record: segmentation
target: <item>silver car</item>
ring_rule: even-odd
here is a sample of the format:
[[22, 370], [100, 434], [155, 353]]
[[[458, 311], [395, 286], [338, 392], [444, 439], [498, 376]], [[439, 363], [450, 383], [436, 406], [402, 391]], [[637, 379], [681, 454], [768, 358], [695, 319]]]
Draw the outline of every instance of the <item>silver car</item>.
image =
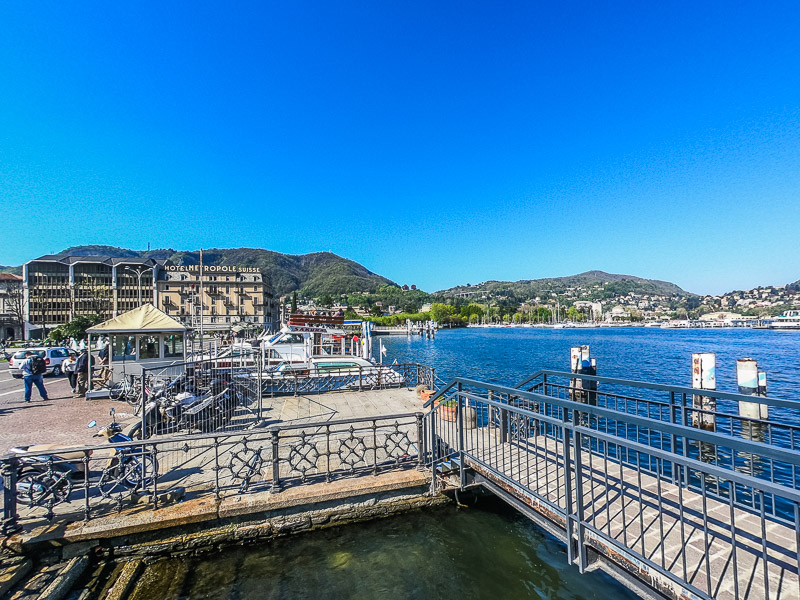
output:
[[61, 347], [37, 347], [23, 349], [14, 353], [9, 361], [9, 373], [15, 378], [21, 378], [23, 374], [20, 367], [25, 360], [25, 353], [31, 352], [45, 359], [45, 363], [47, 366], [47, 373], [58, 377], [62, 372], [62, 363], [69, 355], [69, 349]]

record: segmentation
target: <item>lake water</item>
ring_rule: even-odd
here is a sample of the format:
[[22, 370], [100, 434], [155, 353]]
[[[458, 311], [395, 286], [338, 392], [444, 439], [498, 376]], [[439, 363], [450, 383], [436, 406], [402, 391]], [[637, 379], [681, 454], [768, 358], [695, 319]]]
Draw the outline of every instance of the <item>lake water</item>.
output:
[[464, 508], [447, 507], [298, 535], [260, 546], [227, 548], [217, 553], [197, 557], [165, 559], [146, 568], [130, 600], [231, 600], [327, 600], [350, 599], [391, 600], [509, 599], [520, 600], [561, 599], [631, 600], [638, 598], [601, 571], [581, 576], [576, 568], [567, 566], [565, 548], [556, 540], [539, 532], [531, 522], [490, 498], [482, 498]]
[[716, 352], [717, 390], [736, 392], [736, 360], [747, 357], [758, 360], [759, 368], [767, 373], [769, 395], [776, 398], [800, 400], [797, 387], [800, 382], [800, 332], [759, 330], [744, 328], [704, 329], [603, 328], [589, 329], [470, 328], [459, 330], [442, 330], [431, 340], [418, 336], [381, 336], [390, 362], [396, 358], [401, 362], [418, 362], [436, 367], [438, 376], [447, 381], [456, 376], [464, 376], [483, 381], [512, 385], [541, 369], [568, 371], [570, 347], [588, 344], [597, 363], [598, 375], [656, 383], [691, 386], [691, 355], [695, 352]]
[[[134, 600], [159, 597], [165, 600], [234, 598], [242, 600], [327, 598], [412, 599], [576, 599], [635, 598], [631, 593], [602, 572], [580, 576], [576, 568], [567, 566], [565, 548], [515, 512], [485, 497], [466, 509], [448, 507], [296, 536], [257, 546], [228, 549], [200, 557], [163, 560], [147, 568], [133, 596]], [[433, 339], [400, 336], [382, 337], [388, 360], [433, 364], [442, 380], [461, 375], [476, 379], [512, 385], [540, 369], [569, 370], [569, 347], [589, 343], [600, 375], [678, 385], [690, 385], [691, 353], [701, 351], [717, 353], [717, 381], [719, 390], [736, 391], [735, 364], [738, 358], [753, 357], [767, 373], [770, 396], [796, 400], [796, 386], [800, 379], [800, 332], [781, 332], [741, 329], [703, 330], [658, 330], [634, 328], [578, 330], [500, 329], [443, 330]]]

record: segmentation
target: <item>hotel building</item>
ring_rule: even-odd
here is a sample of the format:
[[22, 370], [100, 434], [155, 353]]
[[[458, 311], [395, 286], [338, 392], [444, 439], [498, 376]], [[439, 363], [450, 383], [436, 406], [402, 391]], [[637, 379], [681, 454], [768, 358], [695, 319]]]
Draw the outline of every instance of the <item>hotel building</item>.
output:
[[98, 315], [105, 319], [111, 318], [137, 307], [140, 303], [150, 303], [192, 328], [200, 329], [201, 318], [205, 331], [226, 331], [237, 326], [272, 329], [280, 327], [277, 304], [269, 280], [263, 276], [259, 268], [222, 265], [204, 265], [201, 278], [198, 265], [174, 265], [164, 260], [116, 257], [48, 255], [28, 262], [23, 266], [23, 281], [27, 320], [36, 327], [51, 329], [67, 322], [79, 315]]

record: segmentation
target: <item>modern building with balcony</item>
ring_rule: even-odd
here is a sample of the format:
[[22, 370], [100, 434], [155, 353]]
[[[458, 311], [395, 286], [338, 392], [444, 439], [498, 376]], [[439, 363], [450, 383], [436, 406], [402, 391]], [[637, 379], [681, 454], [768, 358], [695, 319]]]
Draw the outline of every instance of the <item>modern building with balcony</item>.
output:
[[26, 319], [35, 327], [49, 329], [68, 322], [79, 315], [97, 315], [105, 320], [115, 317], [144, 303], [158, 304], [158, 290], [155, 283], [166, 261], [162, 260], [121, 257], [46, 255], [26, 263], [23, 267], [24, 298]]

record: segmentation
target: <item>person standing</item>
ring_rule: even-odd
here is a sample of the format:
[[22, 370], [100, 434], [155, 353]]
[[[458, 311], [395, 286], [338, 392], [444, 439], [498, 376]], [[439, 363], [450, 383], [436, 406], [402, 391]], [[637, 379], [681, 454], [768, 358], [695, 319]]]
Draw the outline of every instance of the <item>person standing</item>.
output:
[[42, 399], [46, 401], [49, 399], [43, 383], [43, 374], [46, 370], [46, 364], [43, 358], [37, 355], [34, 355], [30, 350], [25, 353], [25, 360], [20, 367], [24, 377], [25, 402], [29, 403], [31, 398], [32, 386], [35, 385]]
[[77, 377], [76, 368], [76, 363], [77, 363], [75, 354], [70, 353], [66, 360], [62, 364], [62, 370], [66, 374], [73, 394], [76, 392]]
[[91, 355], [85, 348], [81, 353], [76, 362], [75, 369], [77, 375], [76, 394], [82, 396], [86, 394], [88, 386], [88, 375], [92, 359]]

